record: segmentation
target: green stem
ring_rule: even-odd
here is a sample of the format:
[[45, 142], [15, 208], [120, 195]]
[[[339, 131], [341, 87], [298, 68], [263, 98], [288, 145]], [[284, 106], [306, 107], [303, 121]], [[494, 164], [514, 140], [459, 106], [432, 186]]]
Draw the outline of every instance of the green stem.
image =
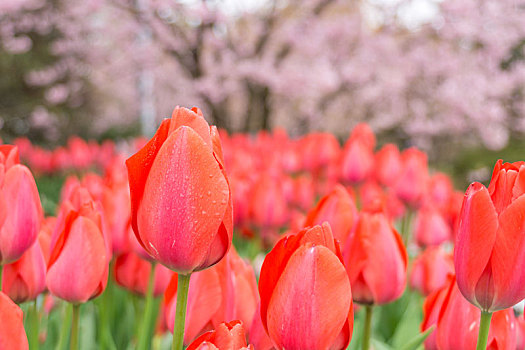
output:
[[70, 350], [77, 350], [78, 348], [79, 322], [79, 311], [80, 305], [78, 304], [72, 304], [73, 314], [72, 318], [71, 337], [70, 346]]
[[368, 350], [370, 346], [371, 331], [373, 306], [371, 305], [366, 305], [365, 307], [366, 315], [364, 328], [363, 333], [362, 346], [362, 350]]
[[481, 314], [479, 331], [478, 336], [477, 346], [476, 350], [484, 350], [486, 349], [490, 326], [492, 314], [491, 312], [486, 312], [482, 311]]
[[35, 350], [39, 348], [39, 317], [37, 307], [37, 303], [36, 298], [29, 309], [29, 314], [28, 314], [30, 329], [28, 341], [29, 343], [29, 350]]
[[173, 339], [172, 346], [172, 350], [183, 350], [183, 340], [184, 336], [185, 320], [187, 304], [188, 293], [190, 278], [191, 274], [183, 275], [179, 274], [178, 277], [177, 295], [176, 314], [174, 325]]
[[152, 318], [153, 313], [154, 295], [153, 297], [154, 285], [154, 275], [155, 263], [151, 263], [151, 267], [148, 282], [146, 298], [145, 308], [142, 320], [142, 324], [140, 330], [137, 350], [146, 350], [150, 348], [151, 337], [150, 334], [152, 329], [153, 329], [152, 325], [154, 321]]
[[407, 247], [407, 245], [410, 239], [410, 235], [412, 215], [412, 211], [411, 209], [407, 209], [407, 211], [402, 219], [402, 223], [401, 230], [402, 230], [401, 234], [405, 247]]
[[[71, 314], [69, 306], [67, 303], [63, 303], [63, 311], [64, 315], [62, 324], [60, 332], [60, 336], [58, 345], [57, 349], [60, 350], [64, 350], [66, 347], [67, 342], [69, 335], [69, 331], [71, 327]], [[49, 324], [48, 322], [48, 326], [49, 328]]]

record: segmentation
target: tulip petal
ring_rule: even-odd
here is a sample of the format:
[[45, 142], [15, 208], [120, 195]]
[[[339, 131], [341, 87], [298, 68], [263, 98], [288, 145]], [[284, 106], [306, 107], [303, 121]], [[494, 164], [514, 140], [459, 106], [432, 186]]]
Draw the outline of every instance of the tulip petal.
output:
[[189, 127], [199, 135], [203, 140], [207, 146], [212, 147], [212, 142], [210, 134], [210, 127], [204, 118], [202, 113], [199, 109], [194, 107], [190, 110], [186, 108], [182, 107], [176, 107], [173, 111], [169, 130], [169, 134], [173, 133], [176, 129], [182, 126], [186, 126]]
[[[300, 247], [290, 258], [275, 288], [268, 307], [268, 331], [271, 337], [281, 348], [292, 349], [327, 349], [336, 339], [347, 321], [351, 297], [350, 284], [344, 267], [336, 256], [327, 247], [308, 244]], [[337, 304], [337, 308], [332, 307]]]
[[498, 219], [495, 208], [490, 197], [488, 190], [481, 183], [473, 183], [469, 187], [466, 193], [460, 215], [461, 218], [458, 227], [456, 239], [454, 260], [458, 286], [464, 296], [473, 303], [478, 303], [475, 299], [475, 288], [489, 261], [496, 240], [498, 224]]
[[142, 199], [147, 178], [156, 156], [167, 137], [170, 124], [170, 119], [165, 119], [161, 124], [153, 138], [140, 150], [128, 159], [126, 160], [126, 164], [128, 171], [132, 213], [131, 218], [131, 224], [136, 237], [140, 244], [144, 247], [143, 243], [138, 232], [137, 217], [137, 213]]
[[491, 260], [492, 268], [492, 273], [495, 291], [494, 299], [495, 305], [492, 305], [491, 311], [504, 309], [513, 305], [525, 298], [525, 265], [525, 196], [522, 196], [517, 199], [502, 212], [499, 217], [499, 226]]
[[[210, 247], [213, 243], [225, 215], [230, 194], [228, 184], [211, 151], [197, 133], [188, 127], [182, 126], [168, 137], [155, 158], [145, 185], [144, 196], [137, 213], [138, 217], [137, 221], [141, 240], [147, 243], [144, 248], [157, 260], [171, 269], [180, 273], [188, 273], [201, 266], [210, 255]], [[225, 240], [224, 236], [218, 238], [221, 243]]]

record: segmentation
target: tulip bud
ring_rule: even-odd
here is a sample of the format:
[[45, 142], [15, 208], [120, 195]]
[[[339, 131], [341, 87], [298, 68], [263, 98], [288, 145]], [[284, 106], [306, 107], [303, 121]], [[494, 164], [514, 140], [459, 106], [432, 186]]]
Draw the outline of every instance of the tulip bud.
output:
[[187, 274], [207, 268], [217, 263], [226, 253], [231, 245], [233, 220], [230, 187], [225, 173], [219, 136], [215, 127], [210, 128], [199, 109], [190, 110], [176, 107], [171, 118], [164, 120], [153, 138], [139, 151], [126, 161], [129, 177], [132, 208], [132, 226], [138, 241], [153, 258], [177, 273]]
[[454, 272], [454, 268], [452, 256], [446, 253], [439, 247], [428, 247], [424, 252], [413, 261], [410, 281], [411, 287], [420, 291], [423, 295], [427, 295], [441, 288], [445, 285], [447, 279], [447, 275]]
[[397, 179], [397, 177], [401, 170], [401, 156], [398, 147], [394, 144], [385, 144], [375, 155], [375, 164], [374, 168], [377, 170], [373, 174], [379, 183], [383, 185], [388, 187], [392, 187]]
[[[453, 278], [449, 283], [446, 296], [444, 300], [440, 311], [436, 331], [436, 341], [438, 349], [443, 350], [455, 350], [457, 349], [472, 350], [476, 349], [478, 335], [480, 323], [480, 317], [481, 311], [466, 300], [461, 294]], [[497, 349], [512, 350], [516, 349], [517, 332], [513, 310], [509, 308], [505, 310], [499, 311], [493, 314], [488, 337], [487, 349]]]
[[373, 150], [375, 146], [375, 136], [369, 126], [363, 123], [364, 124], [358, 124], [353, 130], [343, 149], [341, 163], [341, 178], [346, 182], [354, 184], [361, 182], [369, 176], [374, 165], [374, 157]]
[[357, 209], [352, 198], [346, 189], [341, 185], [337, 185], [334, 189], [320, 200], [314, 209], [309, 212], [304, 226], [312, 226], [321, 224], [327, 222], [330, 224], [334, 237], [344, 244], [349, 236], [357, 221]]
[[490, 312], [507, 308], [517, 303], [525, 298], [525, 242], [523, 228], [525, 213], [525, 189], [523, 185], [525, 177], [525, 162], [504, 163], [500, 160], [496, 164], [490, 184], [488, 189], [480, 183], [474, 183], [469, 186], [465, 195], [460, 215], [456, 239], [454, 259], [458, 286], [465, 298], [482, 310]]
[[261, 297], [261, 320], [268, 334], [278, 349], [346, 349], [351, 338], [353, 326], [353, 309], [351, 288], [341, 257], [338, 243], [334, 240], [328, 223], [308, 229], [305, 229], [296, 235], [287, 236], [280, 240], [264, 260], [259, 281], [259, 289]]
[[372, 210], [363, 210], [360, 215], [355, 231], [347, 242], [344, 252], [346, 266], [352, 287], [354, 301], [365, 304], [383, 304], [388, 303], [400, 297], [404, 290], [406, 281], [407, 260], [407, 253], [400, 236], [388, 219], [384, 212]]
[[427, 155], [423, 152], [415, 148], [410, 148], [403, 151], [401, 156], [402, 162], [402, 167], [394, 186], [397, 196], [408, 205], [412, 207], [418, 207], [421, 203], [426, 192], [428, 177], [428, 164]]
[[233, 350], [254, 350], [253, 345], [247, 346], [244, 329], [242, 323], [238, 320], [227, 323], [222, 323], [216, 327], [216, 329], [203, 334], [190, 344], [186, 350], [212, 350], [216, 349]]

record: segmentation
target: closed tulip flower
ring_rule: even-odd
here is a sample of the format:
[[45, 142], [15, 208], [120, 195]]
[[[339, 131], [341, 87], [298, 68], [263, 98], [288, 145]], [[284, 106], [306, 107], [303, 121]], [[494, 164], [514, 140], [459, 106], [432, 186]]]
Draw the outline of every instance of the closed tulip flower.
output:
[[414, 260], [412, 266], [412, 270], [410, 278], [410, 283], [412, 287], [420, 291], [423, 295], [427, 295], [441, 288], [445, 285], [448, 275], [454, 272], [454, 265], [452, 255], [444, 252], [440, 247], [428, 247], [425, 251]]
[[523, 231], [525, 212], [525, 162], [503, 163], [500, 159], [495, 166], [491, 181], [488, 189], [480, 183], [474, 183], [470, 185], [466, 192], [461, 210], [456, 239], [454, 259], [458, 286], [465, 298], [485, 312], [490, 312], [507, 308], [512, 306], [525, 298], [525, 236]]
[[343, 186], [338, 184], [333, 190], [319, 201], [315, 208], [311, 210], [307, 216], [304, 226], [312, 226], [321, 224], [326, 221], [330, 224], [334, 237], [344, 244], [351, 232], [357, 220], [357, 210], [354, 201], [348, 191]]
[[352, 287], [354, 301], [364, 304], [383, 304], [391, 302], [400, 297], [404, 290], [406, 282], [407, 258], [407, 253], [400, 236], [394, 228], [384, 212], [380, 210], [370, 209], [361, 212], [354, 232], [347, 242], [344, 252], [346, 266]]
[[86, 189], [78, 187], [71, 193], [71, 200], [63, 203], [57, 222], [57, 226], [51, 244], [51, 251], [46, 280], [48, 288], [52, 294], [73, 304], [83, 303], [97, 296], [103, 292], [107, 284], [108, 268], [108, 252], [102, 230], [102, 222], [100, 214]]
[[[426, 297], [423, 306], [423, 320], [420, 327], [422, 332], [424, 332], [432, 326], [436, 327], [441, 308], [446, 297], [449, 289], [450, 281], [454, 281], [455, 279], [453, 275], [448, 275], [445, 284], [439, 289], [433, 292]], [[438, 350], [436, 339], [436, 330], [434, 329], [425, 340], [424, 345], [426, 350]]]
[[261, 297], [261, 319], [264, 326], [277, 349], [346, 349], [351, 338], [353, 326], [353, 309], [351, 288], [342, 260], [338, 244], [334, 239], [328, 223], [301, 231], [296, 235], [287, 236], [280, 240], [266, 257], [261, 270], [259, 289]]
[[374, 155], [373, 151], [375, 146], [375, 136], [370, 127], [366, 124], [362, 123], [357, 125], [353, 130], [343, 149], [341, 157], [341, 179], [346, 182], [353, 184], [356, 184], [366, 179], [370, 174], [374, 165]]
[[187, 274], [207, 268], [217, 263], [226, 253], [231, 245], [233, 220], [230, 188], [224, 169], [222, 151], [217, 130], [207, 124], [200, 110], [195, 107], [191, 110], [177, 107], [174, 111], [171, 119], [164, 120], [153, 138], [139, 151], [127, 160], [131, 197], [132, 216], [131, 223], [138, 241], [153, 258], [172, 270], [182, 274]]
[[385, 144], [375, 155], [375, 170], [373, 174], [377, 181], [384, 186], [390, 187], [393, 186], [401, 169], [401, 157], [400, 152], [398, 148], [395, 144]]
[[[448, 286], [447, 294], [444, 300], [440, 311], [436, 331], [436, 342], [439, 350], [455, 350], [459, 349], [466, 350], [476, 349], [478, 334], [480, 326], [480, 310], [468, 302], [461, 294], [453, 278]], [[492, 323], [488, 332], [487, 349], [510, 350], [516, 349], [517, 333], [517, 327], [513, 313], [513, 310], [511, 308], [500, 311], [494, 313]]]
[[13, 262], [20, 258], [24, 252], [32, 246], [36, 239], [43, 216], [39, 195], [33, 176], [27, 167], [19, 164], [18, 151], [15, 146], [7, 145], [0, 145], [0, 266], [9, 263]]
[[411, 207], [418, 207], [422, 202], [427, 189], [428, 175], [428, 164], [427, 155], [423, 152], [415, 148], [410, 148], [403, 151], [401, 155], [401, 170], [398, 175], [397, 180], [393, 186], [398, 197], [405, 203]]
[[186, 350], [255, 350], [252, 345], [248, 346], [246, 342], [246, 338], [243, 326], [240, 321], [236, 320], [228, 323], [222, 323], [215, 328], [215, 330], [205, 333], [196, 339], [190, 344]]
[[46, 265], [41, 247], [37, 241], [24, 253], [20, 259], [13, 263], [4, 266], [2, 277], [2, 291], [6, 293], [15, 303], [20, 303], [36, 299], [38, 295], [44, 291], [45, 287], [45, 279]]
[[24, 329], [23, 318], [23, 312], [7, 295], [0, 291], [0, 324], [2, 325], [0, 328], [0, 349], [5, 350], [24, 350], [28, 349], [28, 343], [26, 334]]
[[435, 207], [431, 204], [425, 204], [418, 212], [415, 221], [415, 238], [418, 245], [423, 247], [428, 246], [436, 246], [452, 238], [452, 230], [446, 217]]

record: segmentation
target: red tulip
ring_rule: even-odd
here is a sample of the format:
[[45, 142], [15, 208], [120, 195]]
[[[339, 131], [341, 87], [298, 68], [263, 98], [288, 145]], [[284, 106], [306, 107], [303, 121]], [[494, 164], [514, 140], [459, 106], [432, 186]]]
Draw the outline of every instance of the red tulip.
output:
[[415, 238], [418, 245], [423, 247], [426, 246], [436, 246], [452, 238], [452, 231], [448, 221], [438, 209], [438, 208], [430, 204], [425, 204], [418, 212], [415, 221]]
[[15, 303], [20, 303], [36, 299], [38, 295], [44, 291], [45, 287], [45, 279], [46, 265], [39, 242], [35, 242], [22, 256], [20, 259], [13, 263], [3, 266], [2, 283], [2, 291], [6, 293]]
[[179, 273], [186, 274], [204, 269], [217, 263], [226, 253], [231, 245], [233, 220], [230, 188], [224, 169], [221, 145], [217, 129], [208, 125], [201, 112], [196, 107], [191, 110], [176, 107], [171, 118], [164, 120], [153, 138], [138, 152], [126, 161], [129, 177], [132, 208], [132, 226], [138, 241], [151, 256], [164, 265]]
[[312, 226], [321, 224], [324, 222], [328, 222], [331, 226], [334, 237], [344, 244], [355, 225], [357, 220], [357, 210], [354, 201], [347, 190], [341, 185], [337, 185], [333, 190], [319, 201], [315, 208], [311, 210], [307, 216], [304, 226]]
[[354, 301], [365, 304], [383, 304], [388, 303], [400, 297], [404, 290], [406, 281], [407, 254], [400, 236], [391, 224], [386, 215], [382, 211], [364, 210], [360, 215], [355, 231], [347, 242], [344, 253], [346, 266], [352, 287]]
[[411, 287], [420, 291], [423, 295], [427, 295], [443, 287], [446, 283], [447, 275], [454, 272], [454, 268], [452, 255], [445, 253], [440, 247], [427, 247], [424, 252], [413, 261], [410, 281]]
[[454, 257], [458, 286], [465, 298], [481, 309], [490, 312], [507, 308], [525, 298], [525, 236], [524, 231], [525, 203], [525, 163], [504, 163], [500, 160], [496, 164], [490, 184], [488, 189], [478, 182], [470, 185], [466, 192], [461, 211], [459, 226], [457, 232]]
[[397, 196], [407, 204], [412, 207], [418, 207], [421, 203], [426, 192], [428, 177], [428, 166], [427, 155], [423, 152], [415, 148], [410, 148], [403, 151], [401, 155], [402, 163], [402, 167], [394, 187]]
[[48, 288], [54, 295], [72, 303], [82, 303], [97, 296], [103, 292], [107, 283], [109, 256], [105, 240], [102, 231], [102, 223], [100, 214], [86, 189], [78, 186], [71, 195], [71, 201], [63, 202], [57, 221], [57, 226], [51, 242], [51, 251], [46, 280]]
[[2, 292], [0, 292], [0, 324], [2, 325], [0, 328], [0, 349], [5, 350], [23, 350], [28, 349], [28, 343], [23, 324], [23, 312], [14, 302], [10, 300], [8, 296]]
[[50, 254], [50, 247], [53, 233], [55, 229], [56, 221], [56, 217], [48, 217], [43, 220], [38, 236], [38, 241], [40, 245], [44, 259], [46, 268], [49, 260]]
[[[436, 331], [436, 341], [439, 350], [452, 350], [461, 349], [463, 350], [476, 349], [480, 320], [480, 310], [468, 302], [461, 294], [454, 279], [449, 282], [447, 293], [440, 311]], [[516, 324], [512, 309], [508, 309], [496, 312], [492, 316], [487, 345], [487, 349], [510, 350], [516, 350], [516, 345], [517, 335]]]
[[[192, 274], [189, 285], [187, 308], [184, 335], [184, 344], [188, 344], [199, 335], [213, 328], [212, 319], [219, 309], [222, 301], [222, 291], [219, 274], [216, 268], [211, 268]], [[169, 330], [173, 333], [177, 301], [177, 275], [174, 274], [164, 294], [166, 324]]]
[[250, 207], [250, 211], [253, 223], [263, 230], [263, 235], [275, 234], [280, 227], [284, 226], [288, 219], [288, 209], [286, 200], [283, 191], [282, 181], [268, 174], [262, 174], [259, 179], [254, 185], [252, 191]]
[[111, 240], [111, 245], [113, 254], [118, 255], [126, 252], [129, 248], [129, 237], [128, 232], [131, 215], [130, 203], [129, 186], [127, 181], [123, 181], [118, 183], [114, 183], [110, 186], [106, 186], [101, 196], [101, 202], [104, 213], [105, 228], [109, 231], [108, 234]]
[[[141, 259], [139, 256], [132, 252], [121, 254], [115, 261], [114, 266], [114, 273], [115, 281], [121, 286], [140, 295], [145, 296], [147, 290], [149, 278], [151, 271], [151, 262]], [[156, 297], [163, 294], [167, 287], [173, 273], [165, 267], [157, 264], [154, 270], [154, 280], [153, 295]]]
[[232, 247], [224, 259], [214, 267], [218, 272], [222, 290], [222, 301], [220, 307], [213, 317], [212, 321], [215, 327], [226, 320], [240, 320], [245, 326], [245, 330], [249, 333], [251, 324], [253, 320], [259, 300], [259, 295], [254, 271], [252, 267], [241, 258], [233, 247]]
[[[449, 285], [454, 279], [453, 275], [448, 275], [445, 284], [440, 288], [428, 295], [425, 300], [423, 306], [423, 320], [421, 324], [421, 332], [424, 332], [432, 326], [436, 327], [441, 308], [446, 297], [449, 289]], [[427, 338], [424, 343], [425, 346], [425, 350], [438, 350], [436, 339], [436, 330], [434, 329]]]
[[338, 243], [334, 240], [328, 223], [300, 231], [297, 235], [287, 236], [280, 240], [264, 260], [259, 281], [259, 289], [261, 297], [261, 316], [262, 322], [270, 337], [278, 349], [346, 349], [351, 338], [353, 326], [353, 309], [351, 287], [342, 260]]
[[396, 183], [397, 177], [401, 170], [401, 156], [398, 147], [394, 144], [385, 144], [375, 155], [375, 164], [374, 168], [375, 170], [373, 174], [379, 183], [387, 187], [391, 187]]
[[446, 212], [448, 208], [450, 200], [453, 195], [454, 190], [452, 182], [449, 176], [445, 174], [441, 173], [435, 173], [430, 179], [428, 185], [428, 201], [429, 201], [442, 212]]
[[38, 191], [33, 177], [28, 168], [22, 165], [18, 164], [18, 152], [16, 146], [6, 145], [0, 145], [0, 265], [13, 262], [20, 258], [25, 251], [30, 248], [35, 241], [38, 233], [43, 215]]
[[186, 350], [254, 350], [253, 345], [247, 346], [243, 325], [240, 321], [233, 321], [228, 323], [222, 323], [216, 327], [216, 329], [203, 334], [190, 344]]
[[375, 136], [369, 125], [362, 123], [364, 124], [358, 124], [353, 130], [343, 149], [341, 163], [341, 178], [345, 181], [353, 184], [358, 183], [366, 179], [369, 175], [374, 165], [374, 157], [373, 150], [375, 146]]

